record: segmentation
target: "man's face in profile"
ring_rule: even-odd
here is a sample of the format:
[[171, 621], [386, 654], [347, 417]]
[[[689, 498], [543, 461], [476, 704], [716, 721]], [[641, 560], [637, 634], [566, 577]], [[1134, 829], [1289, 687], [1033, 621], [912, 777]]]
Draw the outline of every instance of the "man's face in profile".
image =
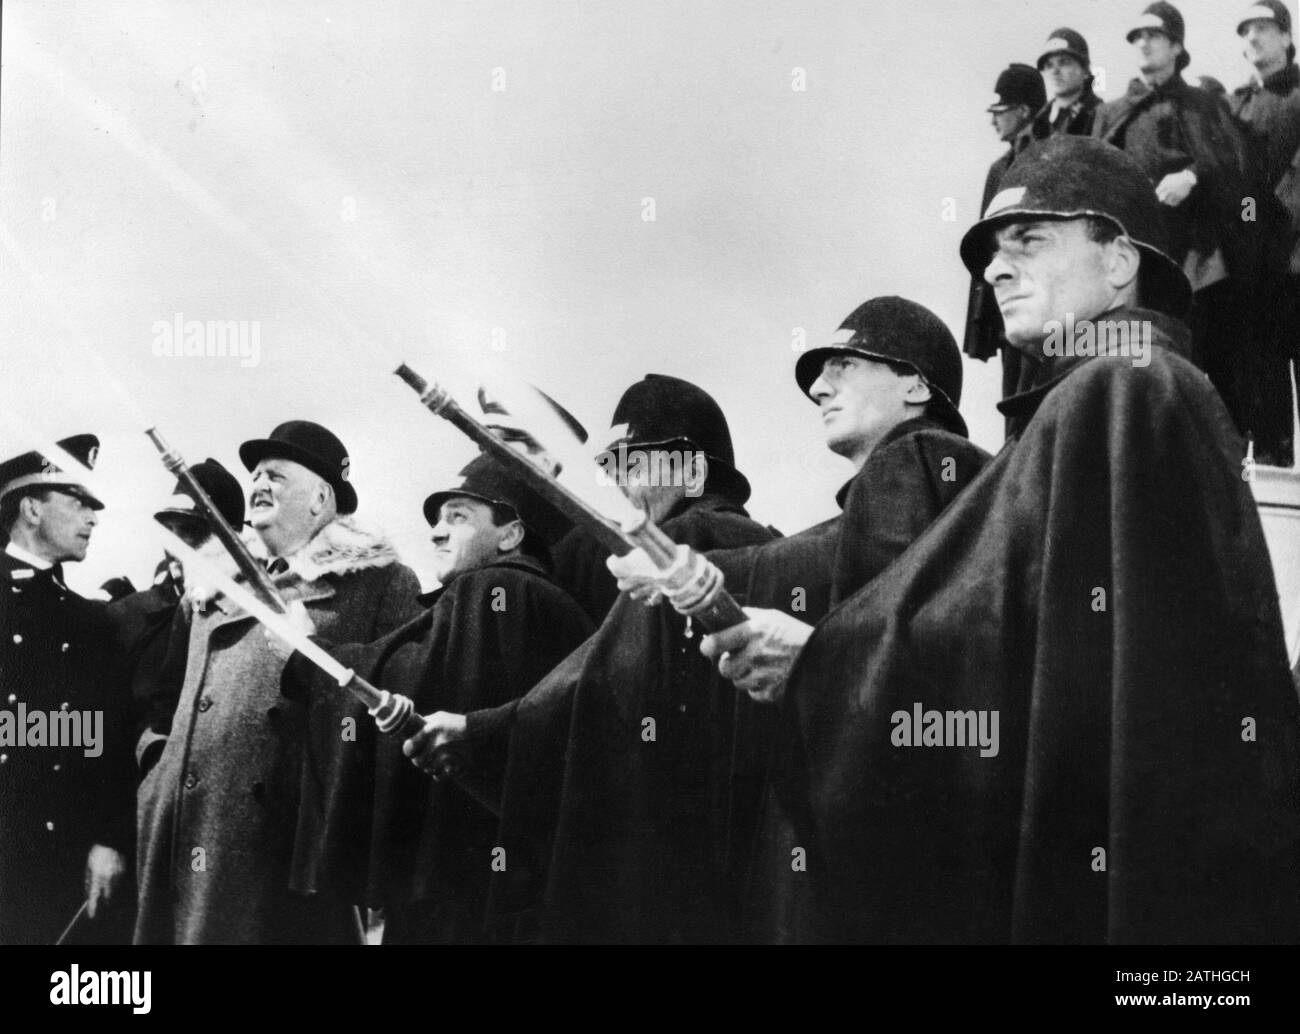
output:
[[1009, 341], [1021, 350], [1037, 356], [1049, 322], [1064, 322], [1069, 314], [1076, 321], [1095, 318], [1113, 306], [1115, 293], [1107, 278], [1105, 246], [1091, 239], [1087, 219], [1014, 222], [995, 231], [994, 250], [983, 277], [993, 287]]

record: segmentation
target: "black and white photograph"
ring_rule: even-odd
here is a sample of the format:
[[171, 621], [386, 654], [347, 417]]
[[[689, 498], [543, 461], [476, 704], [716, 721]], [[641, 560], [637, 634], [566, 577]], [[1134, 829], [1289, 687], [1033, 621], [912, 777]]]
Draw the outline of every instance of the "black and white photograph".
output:
[[1080, 947], [1094, 972], [1072, 978], [1105, 1015], [1272, 1010], [1287, 1000], [1272, 948], [1300, 943], [1300, 82], [1295, 0], [929, 0], [685, 0], [649, 5], [620, 0], [5, 0], [0, 22], [0, 945], [36, 968], [21, 994], [39, 1007], [94, 1006], [163, 1017], [199, 978], [167, 945], [261, 946], [219, 955], [232, 981], [307, 947], [406, 947], [383, 955], [312, 952], [335, 975], [352, 959], [423, 979], [428, 946], [908, 947], [913, 967], [998, 966], [1003, 946]]

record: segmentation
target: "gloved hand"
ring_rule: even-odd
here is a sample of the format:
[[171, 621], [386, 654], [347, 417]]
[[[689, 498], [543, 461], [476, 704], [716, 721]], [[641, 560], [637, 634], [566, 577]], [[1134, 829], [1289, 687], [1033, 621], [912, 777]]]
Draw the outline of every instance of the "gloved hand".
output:
[[84, 887], [87, 899], [87, 915], [93, 919], [99, 909], [112, 903], [114, 896], [126, 877], [127, 869], [125, 857], [113, 848], [97, 844], [91, 848], [88, 855], [84, 880]]
[[1185, 201], [1198, 181], [1194, 172], [1190, 168], [1166, 175], [1156, 187], [1157, 198], [1162, 203], [1171, 207], [1176, 207]]
[[696, 553], [688, 546], [678, 544], [674, 561], [669, 569], [660, 570], [640, 547], [622, 557], [611, 556], [607, 561], [607, 566], [616, 579], [620, 590], [651, 607], [664, 597], [681, 613], [689, 613], [692, 606], [698, 603], [702, 592], [706, 595], [710, 583], [721, 584], [721, 575], [710, 561]]

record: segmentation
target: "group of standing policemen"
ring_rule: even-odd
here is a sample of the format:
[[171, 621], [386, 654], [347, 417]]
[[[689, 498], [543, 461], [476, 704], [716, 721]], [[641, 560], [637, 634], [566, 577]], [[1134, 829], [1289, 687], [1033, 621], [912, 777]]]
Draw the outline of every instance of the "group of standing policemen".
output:
[[[1173, 258], [1184, 266], [1195, 295], [1189, 317], [1195, 358], [1217, 386], [1240, 430], [1252, 438], [1257, 461], [1289, 466], [1293, 457], [1292, 408], [1287, 369], [1300, 339], [1300, 70], [1295, 63], [1291, 12], [1282, 0], [1261, 0], [1241, 12], [1234, 25], [1254, 73], [1252, 80], [1227, 96], [1187, 83], [1181, 75], [1191, 60], [1185, 48], [1185, 20], [1173, 4], [1157, 0], [1131, 22], [1126, 34], [1139, 72], [1121, 96], [1104, 104], [1094, 92], [1089, 47], [1083, 36], [1068, 27], [1052, 31], [1035, 66], [1014, 63], [1000, 74], [990, 112], [996, 132], [1010, 146], [988, 171], [982, 203], [986, 207], [1014, 159], [1034, 142], [1062, 134], [1092, 135], [1131, 154], [1155, 184]], [[1001, 351], [1006, 395], [1016, 391], [1023, 366], [1014, 349], [1006, 347], [999, 315], [985, 285], [977, 279], [972, 283], [964, 347], [968, 355], [985, 360]]]
[[[320, 424], [292, 419], [239, 447], [252, 491], [211, 460], [194, 468], [206, 494], [247, 539], [300, 632], [371, 683], [414, 700], [421, 731], [393, 739], [330, 677], [179, 558], [167, 556], [151, 589], [103, 607], [67, 590], [60, 564], [83, 559], [102, 504], [76, 475], [31, 452], [0, 465], [4, 587], [0, 604], [0, 942], [124, 940], [146, 943], [355, 943], [380, 931], [386, 943], [746, 942], [1074, 943], [1293, 942], [1300, 938], [1300, 704], [1285, 650], [1277, 589], [1242, 461], [1246, 444], [1195, 340], [1201, 273], [1231, 243], [1169, 213], [1217, 187], [1222, 151], [1155, 174], [1139, 149], [1144, 113], [1209, 110], [1169, 77], [1146, 81], [1112, 108], [1061, 86], [1087, 77], [1087, 44], [1059, 29], [1040, 64], [1060, 87], [1051, 104], [1023, 105], [1050, 134], [1011, 153], [959, 251], [1017, 366], [1002, 403], [1009, 441], [994, 457], [970, 443], [961, 410], [962, 356], [953, 335], [929, 309], [896, 295], [868, 299], [794, 365], [792, 384], [816, 409], [827, 447], [852, 465], [834, 518], [786, 538], [751, 517], [725, 414], [698, 386], [654, 373], [631, 385], [614, 408], [612, 449], [648, 458], [643, 473], [699, 456], [705, 480], [624, 475], [619, 486], [676, 544], [668, 569], [639, 549], [612, 557], [605, 535], [560, 513], [511, 465], [485, 451], [425, 501], [440, 586], [424, 596], [382, 532], [357, 516], [361, 498], [344, 442]], [[234, 577], [236, 568], [184, 481], [156, 518]], [[30, 735], [30, 714], [101, 713], [102, 750]], [[1177, 76], [1183, 28], [1175, 10], [1153, 3], [1130, 34], [1145, 56], [1167, 49]], [[482, 422], [540, 472], [559, 467], [541, 443], [481, 395]], [[1146, 350], [1061, 347], [1051, 328], [1138, 327]], [[1245, 12], [1243, 39], [1290, 41], [1285, 8], [1267, 1]], [[1235, 103], [1269, 123], [1280, 78], [1268, 69]], [[738, 624], [717, 622], [720, 586], [745, 608]], [[87, 434], [60, 444], [91, 466], [97, 442]]]

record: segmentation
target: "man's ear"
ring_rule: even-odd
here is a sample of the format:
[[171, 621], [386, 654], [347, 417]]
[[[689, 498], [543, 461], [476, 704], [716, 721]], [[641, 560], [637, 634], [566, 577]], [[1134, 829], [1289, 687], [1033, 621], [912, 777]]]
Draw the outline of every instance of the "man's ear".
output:
[[515, 519], [505, 525], [497, 544], [498, 553], [508, 553], [521, 547], [525, 534], [525, 530], [521, 521]]
[[1118, 292], [1123, 290], [1136, 283], [1140, 271], [1141, 253], [1129, 237], [1121, 236], [1114, 239], [1107, 248], [1107, 278], [1113, 288]]
[[40, 504], [44, 501], [33, 495], [27, 495], [19, 500], [19, 516], [33, 526], [38, 525], [40, 518]]
[[904, 402], [908, 404], [923, 405], [931, 401], [932, 397], [932, 392], [930, 387], [919, 374], [910, 374], [907, 379], [911, 382], [906, 388], [903, 397]]
[[318, 516], [325, 512], [334, 496], [333, 487], [322, 478], [318, 478], [310, 511], [313, 516]]

